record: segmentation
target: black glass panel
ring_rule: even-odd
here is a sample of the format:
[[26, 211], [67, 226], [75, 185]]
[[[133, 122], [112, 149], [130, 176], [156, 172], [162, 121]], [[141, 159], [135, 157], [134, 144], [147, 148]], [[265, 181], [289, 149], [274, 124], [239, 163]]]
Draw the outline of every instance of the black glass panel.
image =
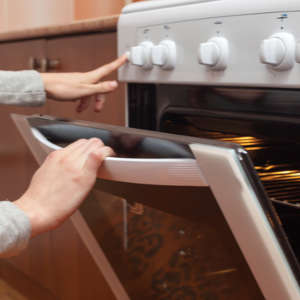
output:
[[120, 132], [105, 129], [88, 127], [60, 122], [54, 122], [53, 124], [41, 125], [34, 127], [50, 141], [55, 144], [64, 147], [79, 139], [87, 139], [96, 137], [102, 140], [105, 145], [113, 148], [116, 156], [118, 157], [137, 158], [193, 158], [193, 155], [188, 146], [181, 143], [158, 138], [137, 135], [126, 133], [118, 133]]
[[96, 185], [89, 198], [80, 206], [80, 211], [85, 220], [113, 268], [129, 296], [133, 300], [179, 300], [217, 299], [224, 300], [240, 299], [247, 300], [260, 300], [264, 299], [234, 238], [214, 198], [209, 189], [205, 188], [152, 186], [110, 182], [101, 180]]

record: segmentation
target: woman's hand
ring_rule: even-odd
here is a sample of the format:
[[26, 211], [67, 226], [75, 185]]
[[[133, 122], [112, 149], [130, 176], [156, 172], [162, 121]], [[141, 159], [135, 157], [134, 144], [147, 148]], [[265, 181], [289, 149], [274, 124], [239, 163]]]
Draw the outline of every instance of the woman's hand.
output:
[[87, 108], [92, 100], [94, 100], [95, 104], [94, 110], [98, 112], [102, 107], [105, 99], [103, 95], [116, 89], [118, 85], [116, 81], [107, 81], [99, 82], [102, 78], [108, 75], [126, 63], [127, 59], [127, 55], [125, 54], [114, 61], [110, 63], [91, 71], [82, 73], [41, 73], [48, 99], [63, 101], [79, 101], [77, 108], [77, 112], [81, 112]]
[[79, 140], [63, 149], [52, 152], [37, 171], [33, 177], [28, 189], [23, 196], [14, 203], [27, 214], [30, 220], [32, 229], [32, 237], [40, 233], [48, 231], [57, 227], [67, 218], [72, 215], [88, 194], [95, 182], [98, 169], [105, 157], [113, 155], [113, 151], [111, 148], [104, 146], [101, 140], [94, 138], [87, 140], [83, 139]]

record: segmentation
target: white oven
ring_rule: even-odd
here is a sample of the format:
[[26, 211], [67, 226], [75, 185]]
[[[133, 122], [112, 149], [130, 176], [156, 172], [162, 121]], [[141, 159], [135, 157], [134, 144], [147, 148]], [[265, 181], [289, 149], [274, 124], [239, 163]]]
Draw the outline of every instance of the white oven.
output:
[[136, 3], [124, 8], [118, 23], [118, 54], [128, 52], [130, 62], [119, 70], [119, 79], [127, 83], [127, 128], [93, 123], [36, 116], [12, 116], [36, 158], [41, 163], [48, 153], [80, 138], [99, 137], [116, 151], [117, 157], [107, 159], [99, 171], [97, 182], [89, 197], [72, 218], [73, 222], [115, 295], [116, 299], [149, 300], [201, 299], [286, 300], [300, 299], [299, 281], [300, 234], [300, 64], [300, 25], [300, 3], [296, 1], [283, 1], [191, 0], [167, 0]]

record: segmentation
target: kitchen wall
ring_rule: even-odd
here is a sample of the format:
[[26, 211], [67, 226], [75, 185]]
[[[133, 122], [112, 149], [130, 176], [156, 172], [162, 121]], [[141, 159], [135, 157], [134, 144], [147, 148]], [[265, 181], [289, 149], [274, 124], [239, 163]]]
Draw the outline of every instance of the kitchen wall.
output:
[[122, 8], [125, 4], [125, 0], [74, 0], [74, 8], [75, 6], [74, 15], [74, 19], [77, 20], [92, 18], [120, 13]]
[[138, 0], [0, 0], [0, 31], [14, 30], [61, 24], [68, 23], [75, 21], [103, 16], [118, 14], [121, 12], [122, 7], [126, 4]]
[[4, 5], [4, 1], [2, 0], [0, 0], [0, 32], [2, 28], [3, 29], [5, 25], [5, 20]]
[[73, 21], [74, 17], [74, 0], [0, 0], [0, 10], [1, 8], [0, 17], [0, 30], [16, 30], [25, 28], [45, 26], [56, 24], [67, 23]]

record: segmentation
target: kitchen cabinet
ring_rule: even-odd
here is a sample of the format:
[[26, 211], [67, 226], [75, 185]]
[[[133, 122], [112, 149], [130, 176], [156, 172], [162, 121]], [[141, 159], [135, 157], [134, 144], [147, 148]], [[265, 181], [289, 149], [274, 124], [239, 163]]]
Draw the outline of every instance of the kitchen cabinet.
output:
[[[30, 181], [31, 177], [38, 165], [18, 132], [10, 117], [10, 113], [31, 114], [37, 114], [35, 113], [45, 114], [48, 107], [30, 108], [26, 108], [2, 105], [0, 108], [0, 136], [1, 140], [0, 149], [0, 186], [1, 200], [7, 199], [14, 200], [18, 198], [26, 189]], [[6, 43], [0, 44], [0, 70], [22, 70], [30, 68], [29, 63], [31, 57], [42, 58], [45, 54], [45, 40], [41, 40]], [[12, 290], [26, 298], [30, 295], [34, 299], [39, 299], [34, 296], [34, 287], [39, 285], [27, 277], [26, 271], [30, 269], [30, 253], [26, 252], [23, 256], [16, 259], [14, 268], [12, 263], [2, 262], [0, 266], [0, 273], [3, 283], [1, 291], [8, 289], [3, 285], [11, 286]], [[44, 289], [42, 289], [46, 299], [48, 296]], [[33, 291], [26, 290], [26, 287]], [[10, 262], [14, 263], [14, 259]]]
[[[8, 260], [8, 265], [14, 268], [29, 278], [32, 286], [40, 286], [42, 290], [49, 292], [53, 299], [76, 300], [102, 299], [109, 300], [115, 299], [103, 276], [98, 269], [80, 238], [72, 223], [68, 220], [60, 228], [32, 239], [29, 246], [20, 256]], [[124, 124], [124, 88], [121, 84], [116, 92], [106, 96], [107, 100], [102, 113], [95, 113], [91, 107], [85, 112], [78, 114], [75, 110], [76, 105], [72, 103], [60, 103], [49, 100], [43, 108], [30, 108], [0, 107], [0, 117], [1, 127], [6, 129], [0, 131], [2, 141], [0, 147], [0, 178], [1, 199], [15, 199], [23, 193], [35, 170], [37, 165], [22, 139], [17, 132], [9, 117], [9, 113], [34, 114], [32, 113], [48, 114], [66, 118], [80, 119], [120, 125]], [[20, 70], [29, 68], [30, 58], [54, 60], [59, 62], [58, 67], [51, 72], [87, 71], [113, 60], [116, 56], [116, 33], [106, 33], [96, 34], [90, 34], [5, 43], [0, 43], [0, 69], [7, 70]], [[4, 280], [18, 291], [22, 291], [25, 298], [24, 283], [16, 282], [13, 270]], [[31, 288], [29, 282], [25, 288], [30, 295]], [[116, 73], [109, 76], [109, 80], [118, 78]], [[2, 268], [0, 264], [0, 272]]]
[[[17, 131], [15, 126], [10, 117], [10, 113], [33, 114], [38, 113], [45, 114], [47, 110], [47, 107], [31, 108], [25, 108], [1, 105], [0, 108], [0, 137], [1, 141], [0, 148], [0, 158], [1, 170], [0, 174], [1, 178], [0, 183], [1, 198], [4, 199], [15, 200], [23, 193], [29, 182], [30, 177], [37, 165], [20, 135]], [[41, 39], [42, 40], [17, 42], [0, 44], [0, 70], [23, 70], [29, 68], [29, 62], [31, 57], [42, 58], [45, 54], [45, 40]]]
[[[59, 61], [59, 66], [56, 71], [64, 72], [81, 71], [88, 71], [98, 67], [111, 61], [116, 58], [116, 34], [112, 33], [107, 33], [103, 34], [95, 34], [63, 38], [48, 39], [47, 44], [47, 58], [51, 61]], [[124, 85], [120, 84], [119, 88], [114, 93], [106, 95], [106, 102], [103, 111], [100, 113], [93, 112], [93, 105], [90, 105], [89, 109], [82, 113], [76, 113], [74, 103], [49, 103], [49, 114], [61, 117], [68, 118], [86, 120], [97, 122], [109, 123], [116, 125], [123, 125], [125, 121]], [[117, 72], [108, 76], [103, 80], [112, 80], [117, 79]]]

